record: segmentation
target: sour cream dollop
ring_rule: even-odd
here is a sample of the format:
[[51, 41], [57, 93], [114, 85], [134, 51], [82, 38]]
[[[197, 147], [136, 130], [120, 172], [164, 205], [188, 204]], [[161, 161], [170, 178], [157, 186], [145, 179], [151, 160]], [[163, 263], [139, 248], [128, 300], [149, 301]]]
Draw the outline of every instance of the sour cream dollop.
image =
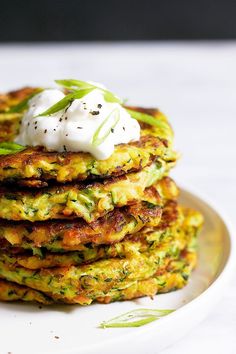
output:
[[23, 117], [20, 131], [15, 140], [17, 143], [28, 146], [43, 146], [49, 151], [56, 151], [61, 152], [65, 151], [78, 152], [90, 152], [97, 160], [104, 160], [110, 157], [114, 150], [115, 145], [139, 140], [140, 136], [140, 127], [138, 122], [130, 116], [126, 110], [118, 103], [109, 103], [105, 101], [103, 91], [98, 89], [95, 89], [80, 99], [76, 99], [67, 108], [49, 116], [37, 116], [65, 97], [64, 93], [57, 89], [47, 89], [42, 92], [34, 96], [29, 102], [29, 107]]

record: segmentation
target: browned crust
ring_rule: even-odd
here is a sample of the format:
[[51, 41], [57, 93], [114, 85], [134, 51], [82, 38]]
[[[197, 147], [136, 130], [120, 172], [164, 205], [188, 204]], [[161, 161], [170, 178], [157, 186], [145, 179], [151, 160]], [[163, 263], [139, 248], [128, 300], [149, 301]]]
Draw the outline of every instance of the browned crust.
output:
[[0, 111], [4, 111], [12, 106], [16, 105], [17, 104], [25, 99], [30, 95], [38, 89], [36, 88], [29, 87], [25, 87], [20, 89], [12, 91], [11, 91], [5, 94], [0, 94]]
[[134, 242], [142, 240], [145, 240], [146, 236], [149, 232], [158, 231], [162, 231], [170, 227], [176, 223], [179, 216], [179, 209], [178, 202], [174, 200], [168, 200], [162, 210], [162, 212], [160, 222], [155, 228], [151, 227], [149, 228], [147, 224], [146, 227], [142, 230], [132, 235], [128, 235], [125, 239], [128, 239], [134, 241]]
[[[74, 156], [79, 154], [75, 152], [56, 152], [48, 151], [42, 147], [30, 147], [16, 154], [4, 155], [0, 155], [0, 167], [3, 168], [8, 166], [12, 164], [16, 164], [20, 162], [21, 166], [28, 165], [32, 165], [38, 160], [45, 158], [49, 162], [56, 162], [60, 165], [63, 166], [68, 163], [72, 160]], [[129, 143], [128, 146], [136, 146], [142, 149], [147, 142], [152, 146], [157, 148], [162, 145], [162, 141], [157, 138], [152, 136], [142, 136], [139, 141]], [[91, 155], [89, 153], [81, 152], [79, 153], [85, 156]], [[118, 169], [117, 173], [119, 173], [119, 166], [116, 168]], [[119, 144], [122, 146], [127, 144]], [[47, 176], [44, 177], [47, 178]]]
[[[4, 170], [13, 166], [17, 173], [21, 174], [21, 171], [26, 167], [34, 166], [38, 162], [36, 161], [44, 160], [48, 163], [55, 163], [60, 166], [68, 166], [69, 167], [78, 153], [74, 152], [50, 152], [41, 147], [32, 147], [16, 154], [6, 155], [0, 156], [0, 169]], [[31, 187], [39, 187], [39, 188], [47, 186], [49, 181], [54, 179], [51, 174], [47, 174], [42, 171], [39, 174], [39, 178], [22, 178], [14, 180], [14, 182], [22, 186]], [[84, 181], [89, 175], [89, 180], [123, 176], [127, 172], [120, 166], [116, 166], [112, 171], [111, 175], [103, 174], [105, 175], [94, 175], [90, 173], [82, 174], [77, 174], [77, 181]], [[131, 146], [145, 149], [147, 144], [157, 149], [163, 145], [161, 140], [152, 136], [142, 136], [139, 141], [130, 143], [129, 146]], [[142, 166], [142, 160], [140, 160], [139, 164], [135, 167], [128, 169], [129, 173], [140, 171], [144, 166]], [[149, 161], [145, 166], [149, 165], [159, 156], [154, 156], [150, 154]], [[81, 156], [87, 157], [91, 154], [80, 152]], [[2, 176], [2, 179], [4, 183], [4, 176]], [[124, 143], [119, 146], [125, 145]]]
[[[111, 244], [125, 240], [129, 240], [135, 242], [145, 240], [147, 232], [152, 232], [154, 226], [156, 231], [162, 231], [175, 224], [179, 216], [179, 211], [178, 202], [171, 200], [165, 204], [164, 209], [157, 207], [150, 209], [146, 207], [145, 203], [138, 203], [132, 206], [116, 209], [112, 212], [92, 223], [90, 225], [81, 220], [72, 221], [68, 223], [60, 220], [56, 221], [40, 222], [31, 223], [27, 222], [12, 222], [0, 221], [0, 228], [9, 227], [16, 233], [17, 237], [22, 233], [22, 230], [26, 230], [30, 233], [27, 238], [32, 243], [32, 247], [42, 247], [47, 243], [54, 240], [56, 235], [61, 235], [61, 244], [65, 251], [77, 250], [82, 245], [89, 243], [93, 243], [94, 245]], [[121, 239], [114, 238], [114, 235], [120, 231], [129, 218], [141, 218], [143, 225], [147, 225], [143, 231], [125, 236]], [[1, 249], [11, 249], [12, 253], [25, 252], [20, 248], [21, 244], [15, 244], [11, 246], [7, 240], [0, 238], [0, 245]], [[156, 225], [151, 222], [155, 219]], [[152, 226], [149, 228], [148, 226], [150, 222]]]
[[[111, 177], [110, 179], [89, 181], [79, 182], [77, 183], [75, 182], [64, 184], [53, 183], [48, 187], [44, 189], [37, 189], [19, 188], [19, 185], [9, 187], [4, 185], [0, 185], [0, 197], [6, 195], [6, 194], [13, 197], [16, 192], [18, 197], [28, 196], [32, 196], [36, 197], [41, 195], [44, 193], [56, 194], [63, 193], [69, 191], [74, 191], [78, 192], [88, 188], [92, 188], [94, 189], [98, 188], [102, 188], [102, 186], [107, 186], [117, 182], [126, 180], [129, 178], [125, 175], [115, 177]], [[172, 187], [174, 182], [170, 177], [166, 176], [158, 182], [162, 184], [162, 188], [165, 188], [165, 192], [171, 192]], [[151, 193], [157, 193], [155, 188], [153, 188]], [[132, 202], [133, 205], [136, 202]]]
[[[158, 205], [154, 205], [150, 208], [147, 202], [142, 202], [142, 201], [129, 206], [118, 208], [95, 221], [89, 224], [83, 220], [79, 219], [68, 221], [60, 220], [54, 221], [36, 222], [32, 223], [28, 222], [14, 222], [12, 221], [0, 220], [0, 231], [6, 228], [10, 229], [12, 234], [16, 233], [16, 236], [28, 234], [27, 239], [31, 241], [33, 247], [42, 247], [45, 243], [49, 243], [56, 238], [60, 239], [63, 248], [68, 249], [72, 249], [77, 247], [81, 244], [91, 243], [98, 244], [111, 244], [120, 241], [120, 239], [117, 240], [116, 234], [122, 231], [123, 228], [130, 222], [138, 220], [140, 226], [134, 228], [138, 231], [141, 228], [149, 223], [153, 226], [159, 222], [162, 214], [162, 208]], [[155, 198], [157, 203], [160, 198], [155, 189], [151, 187], [146, 190], [146, 197]], [[0, 240], [1, 247], [3, 248], [10, 244], [1, 239]], [[20, 243], [14, 245], [20, 247]]]

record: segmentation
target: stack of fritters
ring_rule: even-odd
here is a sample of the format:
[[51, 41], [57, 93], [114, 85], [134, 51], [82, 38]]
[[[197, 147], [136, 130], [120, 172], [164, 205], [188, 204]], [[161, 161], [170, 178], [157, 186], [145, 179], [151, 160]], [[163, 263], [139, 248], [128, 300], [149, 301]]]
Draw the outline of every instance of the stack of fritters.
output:
[[[142, 124], [140, 141], [116, 146], [115, 151], [108, 160], [98, 161], [91, 154], [66, 152], [60, 153], [45, 151], [42, 147], [28, 148], [21, 152], [0, 156], [0, 300], [9, 301], [17, 300], [32, 301], [48, 304], [55, 302], [89, 304], [95, 301], [107, 303], [113, 301], [131, 299], [143, 296], [151, 296], [184, 287], [196, 262], [195, 240], [202, 223], [202, 217], [198, 212], [179, 206], [177, 201], [178, 189], [173, 180], [168, 177], [169, 169], [175, 165], [177, 157], [172, 147], [173, 133], [164, 115], [157, 110], [136, 108], [137, 111], [146, 112], [156, 118], [157, 126]], [[0, 96], [0, 141], [12, 141], [17, 134], [23, 114], [7, 113], [8, 108], [24, 100], [35, 89], [26, 89]]]

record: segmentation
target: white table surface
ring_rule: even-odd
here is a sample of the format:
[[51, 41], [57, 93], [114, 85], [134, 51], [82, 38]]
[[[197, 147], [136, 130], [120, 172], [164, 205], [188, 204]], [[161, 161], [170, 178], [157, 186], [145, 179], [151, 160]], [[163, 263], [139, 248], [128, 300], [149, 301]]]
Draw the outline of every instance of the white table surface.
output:
[[[52, 85], [53, 79], [70, 78], [77, 78], [102, 82], [109, 88], [123, 97], [129, 98], [130, 102], [138, 105], [157, 106], [168, 115], [176, 134], [176, 147], [183, 155], [176, 169], [172, 173], [179, 184], [197, 190], [213, 199], [230, 217], [236, 230], [236, 84], [236, 42], [154, 43], [80, 44], [54, 45], [0, 45], [0, 91], [17, 88], [26, 85]], [[163, 354], [197, 354], [201, 353], [232, 354], [236, 352], [236, 274], [222, 300], [208, 318], [183, 339], [163, 352]], [[157, 349], [149, 347], [147, 342], [147, 354], [157, 354]]]

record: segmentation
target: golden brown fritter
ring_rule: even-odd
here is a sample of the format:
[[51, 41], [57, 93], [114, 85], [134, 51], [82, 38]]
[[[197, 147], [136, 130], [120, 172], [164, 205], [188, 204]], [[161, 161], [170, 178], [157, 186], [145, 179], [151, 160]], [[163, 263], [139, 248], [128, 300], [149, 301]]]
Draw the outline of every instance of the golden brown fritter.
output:
[[119, 258], [128, 258], [133, 255], [141, 254], [151, 250], [157, 248], [163, 252], [168, 253], [168, 256], [176, 256], [189, 244], [190, 240], [195, 240], [195, 235], [202, 223], [201, 215], [193, 210], [190, 217], [190, 211], [186, 214], [185, 209], [178, 207], [176, 202], [169, 202], [164, 213], [165, 215], [165, 221], [158, 226], [143, 230], [132, 235], [127, 235], [122, 241], [108, 245], [102, 244], [98, 245], [91, 243], [82, 245], [79, 251], [68, 252], [64, 253], [52, 253], [39, 248], [35, 248], [26, 252], [24, 249], [16, 248], [9, 248], [4, 251], [0, 252], [0, 258], [4, 259], [7, 263], [18, 265], [31, 269], [36, 269], [58, 267], [68, 267], [73, 265], [88, 264], [100, 259]]
[[[105, 244], [109, 244], [120, 241], [128, 234], [134, 234], [146, 226], [152, 227], [157, 226], [160, 221], [163, 209], [159, 206], [160, 202], [160, 198], [151, 187], [145, 191], [146, 199], [152, 194], [154, 205], [144, 201], [137, 202], [133, 205], [121, 208], [118, 208], [95, 221], [89, 224], [82, 220], [73, 220], [69, 221], [63, 220], [40, 222], [31, 223], [25, 222], [0, 221], [0, 239], [1, 249], [5, 248], [3, 240], [6, 240], [5, 247], [13, 246], [28, 249], [40, 248], [42, 247], [54, 252], [65, 251], [82, 250], [85, 243], [93, 243], [94, 245]], [[173, 195], [173, 198], [177, 196]]]
[[[180, 229], [184, 221], [184, 212], [182, 208], [178, 208], [176, 202], [170, 202], [165, 212], [166, 216], [165, 227], [162, 223], [158, 226], [150, 228], [151, 231], [144, 229], [138, 233], [127, 235], [122, 241], [107, 245], [103, 244], [97, 245], [93, 243], [82, 244], [79, 251], [68, 252], [64, 253], [52, 253], [47, 251], [43, 248], [34, 248], [27, 251], [21, 248], [8, 248], [4, 251], [0, 252], [0, 257], [9, 263], [20, 265], [26, 268], [33, 269], [60, 267], [64, 267], [89, 263], [93, 262], [100, 259], [117, 258], [126, 258], [149, 250], [157, 247], [164, 252], [168, 249], [168, 255], [177, 255], [180, 250], [184, 249], [189, 241], [189, 236], [186, 230], [190, 230], [192, 236], [193, 232], [189, 225]], [[194, 213], [194, 218], [197, 219], [197, 213]]]
[[115, 301], [119, 301], [130, 300], [146, 296], [152, 297], [157, 294], [167, 293], [173, 291], [183, 288], [187, 284], [189, 276], [196, 265], [197, 255], [195, 251], [186, 251], [181, 252], [181, 257], [177, 260], [173, 260], [169, 262], [165, 269], [163, 268], [158, 271], [154, 276], [148, 279], [135, 281], [133, 284], [128, 287], [123, 289], [113, 290], [108, 293], [104, 296], [96, 298], [96, 302], [105, 303], [107, 304]]
[[[39, 269], [35, 270], [29, 269], [18, 265], [13, 256], [12, 261], [4, 252], [0, 256], [0, 276], [9, 281], [15, 282], [21, 285], [25, 285], [45, 293], [56, 300], [82, 304], [89, 304], [98, 298], [102, 298], [118, 291], [128, 288], [138, 281], [143, 281], [163, 274], [171, 261], [181, 262], [182, 253], [179, 252], [185, 247], [184, 254], [190, 251], [194, 252], [194, 245], [197, 234], [202, 224], [202, 220], [197, 212], [185, 213], [186, 214], [172, 235], [173, 230], [165, 230], [169, 238], [154, 240], [156, 234], [155, 230], [149, 232], [145, 237], [146, 243], [138, 241], [131, 241], [126, 244], [130, 247], [129, 251], [124, 254], [124, 258], [118, 258], [103, 259], [87, 264], [76, 266], [69, 266]], [[182, 241], [178, 244], [174, 243], [180, 238], [178, 230], [182, 232], [184, 236]]]
[[[176, 153], [172, 150], [173, 136], [173, 132], [165, 116], [159, 111], [155, 109], [148, 109], [133, 107], [131, 108], [150, 114], [154, 117], [161, 123], [162, 127], [156, 127], [140, 123], [141, 127], [141, 137], [139, 141], [127, 144], [123, 144], [116, 146], [113, 154], [107, 160], [96, 160], [90, 153], [79, 152], [75, 153], [66, 151], [62, 153], [54, 152], [49, 152], [41, 147], [29, 148], [21, 152], [6, 156], [0, 156], [0, 181], [18, 182], [26, 186], [40, 187], [45, 186], [51, 179], [61, 183], [97, 178], [108, 178], [122, 175], [126, 173], [137, 171], [151, 164], [157, 158], [161, 158], [165, 161], [174, 164], [177, 158]], [[12, 141], [17, 132], [22, 114], [0, 113], [0, 141]], [[26, 93], [20, 91], [15, 93], [17, 99], [25, 98]], [[2, 104], [2, 106], [12, 103], [12, 96]], [[29, 88], [29, 94], [32, 93]]]
[[[163, 267], [159, 267], [158, 271], [150, 277], [146, 279], [139, 279], [139, 278], [129, 281], [124, 280], [114, 287], [108, 286], [111, 283], [110, 278], [107, 278], [107, 290], [102, 292], [90, 292], [89, 296], [81, 294], [78, 294], [74, 297], [63, 296], [63, 290], [59, 295], [52, 293], [49, 295], [41, 291], [33, 289], [26, 285], [20, 285], [14, 282], [4, 280], [0, 280], [0, 301], [14, 301], [18, 300], [23, 301], [30, 301], [42, 303], [46, 305], [53, 303], [51, 302], [60, 303], [73, 304], [88, 305], [95, 301], [102, 303], [109, 303], [115, 301], [131, 300], [140, 297], [147, 296], [151, 297], [159, 293], [164, 293], [179, 289], [185, 286], [192, 271], [196, 264], [196, 252], [184, 250], [181, 254], [180, 258], [176, 260], [169, 260]], [[86, 288], [88, 284], [86, 286], [86, 279], [83, 282], [83, 287]]]
[[[97, 297], [94, 301], [102, 303], [109, 303], [115, 301], [131, 300], [139, 297], [148, 296], [152, 297], [158, 293], [164, 293], [179, 289], [180, 289], [186, 285], [189, 276], [196, 263], [196, 252], [182, 252], [180, 260], [171, 261], [166, 267], [166, 269], [162, 269], [154, 275], [154, 276], [144, 280], [135, 280], [127, 287], [119, 289], [113, 289], [104, 295]], [[39, 291], [30, 288], [30, 287], [19, 285], [15, 283], [4, 280], [0, 280], [0, 301], [26, 301], [37, 302], [46, 305], [52, 304], [53, 302], [60, 303], [75, 304], [73, 303], [87, 304], [89, 303], [87, 298], [83, 298], [82, 296], [76, 300], [68, 300], [66, 297], [61, 299], [50, 297]]]
[[22, 189], [11, 189], [0, 187], [0, 218], [11, 220], [43, 221], [51, 219], [73, 218], [78, 217], [83, 218], [86, 222], [90, 223], [103, 216], [117, 207], [121, 207], [132, 204], [143, 199], [144, 189], [154, 184], [157, 191], [161, 196], [165, 193], [164, 189], [171, 190], [171, 195], [175, 190], [178, 195], [178, 190], [173, 181], [166, 177], [161, 182], [157, 182], [167, 173], [168, 167], [164, 164], [161, 168], [159, 164], [155, 163], [141, 171], [112, 179], [102, 181], [102, 183], [94, 182], [90, 184], [74, 184], [60, 185], [44, 188], [40, 190]]
[[161, 141], [154, 137], [150, 136], [141, 137], [140, 141], [128, 144], [122, 144], [117, 146], [114, 153], [106, 160], [96, 160], [91, 154], [87, 153], [63, 152], [65, 153], [49, 152], [40, 147], [32, 148], [28, 148], [24, 151], [9, 155], [0, 155], [0, 181], [5, 182], [17, 182], [22, 185], [32, 187], [39, 187], [46, 186], [51, 179], [61, 183], [69, 182], [79, 180], [105, 178], [109, 178], [122, 175], [128, 173], [138, 171], [152, 163], [157, 157], [161, 156], [173, 166], [176, 160], [176, 156], [174, 153], [170, 156], [165, 155], [166, 149]]

